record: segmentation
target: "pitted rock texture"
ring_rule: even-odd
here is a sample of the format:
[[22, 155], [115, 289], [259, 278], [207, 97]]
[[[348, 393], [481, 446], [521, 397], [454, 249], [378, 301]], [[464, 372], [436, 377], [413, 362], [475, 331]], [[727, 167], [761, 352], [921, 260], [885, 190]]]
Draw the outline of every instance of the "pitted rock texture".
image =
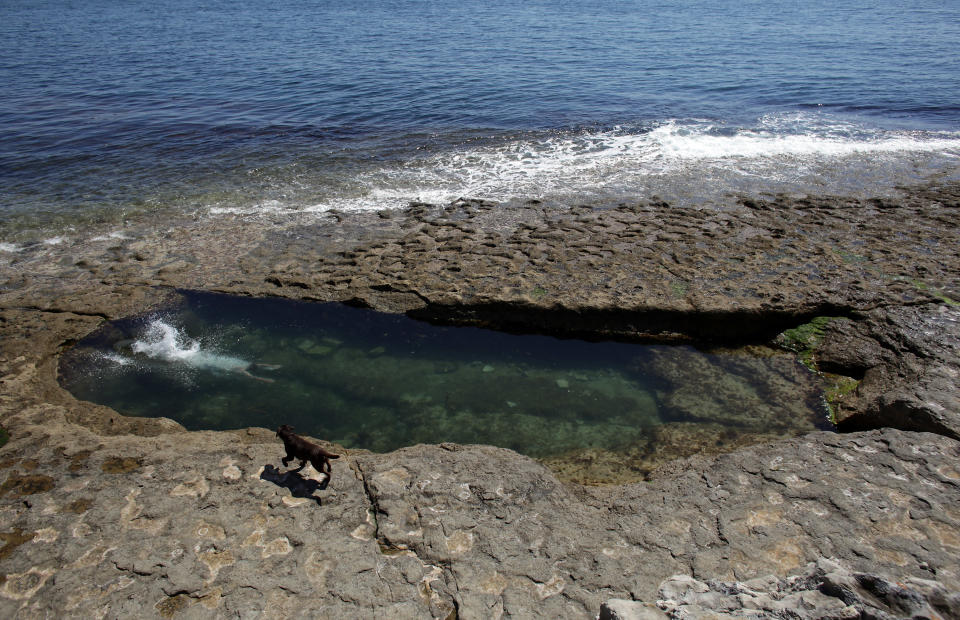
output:
[[[678, 573], [700, 581], [741, 582], [769, 575], [782, 579], [827, 556], [853, 571], [955, 591], [960, 587], [960, 486], [957, 389], [958, 186], [904, 190], [902, 198], [877, 200], [779, 197], [680, 210], [656, 201], [605, 208], [512, 207], [467, 200], [445, 206], [417, 205], [398, 213], [377, 216], [334, 214], [320, 221], [185, 220], [167, 225], [133, 224], [122, 237], [98, 236], [0, 254], [0, 422], [12, 438], [0, 451], [0, 611], [3, 617], [495, 617], [595, 617], [606, 599], [656, 601], [658, 584]], [[818, 314], [847, 317], [829, 327], [815, 354], [820, 366], [863, 380], [839, 405], [845, 428], [902, 427], [840, 435], [826, 433], [673, 463], [655, 472], [650, 482], [610, 487], [563, 485], [544, 466], [509, 451], [479, 446], [418, 446], [383, 455], [343, 452], [328, 484], [308, 468], [297, 474], [278, 469], [283, 447], [270, 430], [190, 434], [168, 419], [134, 419], [72, 397], [56, 384], [57, 354], [102, 322], [160, 306], [171, 287], [355, 303], [431, 319], [566, 334], [723, 342], [763, 341]]]
[[784, 579], [771, 575], [740, 582], [703, 581], [684, 575], [673, 576], [661, 583], [656, 602], [635, 601], [616, 599], [605, 602], [601, 607], [599, 620], [626, 620], [752, 618], [775, 618], [796, 620], [833, 618], [891, 620], [897, 618], [960, 618], [960, 591], [949, 592], [934, 581], [910, 577], [901, 581], [893, 581], [880, 575], [850, 571], [840, 563], [824, 558], [807, 565], [805, 572]]
[[0, 300], [6, 307], [66, 308], [68, 298], [89, 295], [91, 287], [160, 285], [358, 302], [393, 311], [418, 310], [428, 316], [557, 330], [661, 336], [679, 335], [722, 340], [774, 335], [800, 317], [956, 298], [960, 233], [955, 225], [960, 184], [904, 190], [903, 197], [868, 200], [835, 197], [750, 199], [689, 209], [651, 200], [611, 207], [507, 206], [467, 199], [447, 205], [416, 205], [385, 218], [362, 214], [336, 214], [307, 222], [291, 218], [270, 222], [225, 218], [181, 221], [159, 231], [131, 226], [127, 238], [97, 237], [51, 246], [39, 244], [15, 253], [3, 253], [5, 280]]
[[124, 236], [99, 235], [54, 245], [36, 244], [21, 251], [0, 253], [0, 308], [118, 318], [160, 302], [162, 288], [176, 287], [354, 303], [432, 320], [570, 335], [729, 343], [762, 342], [817, 315], [846, 316], [856, 325], [855, 332], [830, 331], [823, 345], [840, 338], [829, 355], [849, 375], [865, 379], [855, 398], [846, 399], [841, 416], [853, 430], [884, 425], [955, 434], [956, 358], [960, 231], [954, 224], [960, 202], [958, 184], [903, 189], [902, 197], [877, 199], [779, 196], [684, 209], [654, 200], [610, 207], [507, 205], [464, 199], [445, 206], [421, 204], [388, 215], [332, 213], [319, 219], [293, 216], [268, 222], [227, 217], [173, 222], [158, 230], [148, 223], [131, 224]]
[[59, 431], [25, 423], [25, 434], [5, 448], [2, 477], [47, 476], [54, 486], [24, 489], [0, 496], [0, 532], [5, 543], [0, 561], [0, 615], [17, 616], [220, 617], [232, 616], [419, 617], [592, 617], [607, 599], [657, 600], [657, 585], [675, 573], [699, 580], [741, 581], [799, 571], [823, 556], [834, 557], [852, 570], [919, 580], [946, 593], [960, 589], [957, 555], [960, 550], [960, 443], [943, 437], [889, 430], [844, 436], [826, 433], [752, 448], [713, 459], [682, 462], [649, 484], [588, 488], [565, 487], [536, 462], [506, 450], [481, 446], [418, 446], [383, 455], [347, 453], [335, 463], [329, 484], [309, 467], [299, 472], [279, 472], [283, 446], [270, 430], [109, 437], [65, 426]]

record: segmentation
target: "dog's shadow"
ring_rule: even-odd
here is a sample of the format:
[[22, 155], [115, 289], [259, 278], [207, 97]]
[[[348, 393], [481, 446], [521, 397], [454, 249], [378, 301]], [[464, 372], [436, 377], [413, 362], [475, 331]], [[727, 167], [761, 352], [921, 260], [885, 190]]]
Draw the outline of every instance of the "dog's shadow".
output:
[[293, 497], [304, 498], [314, 500], [318, 505], [322, 505], [322, 499], [314, 495], [315, 492], [325, 490], [329, 484], [330, 476], [324, 474], [325, 479], [321, 482], [313, 479], [304, 477], [299, 472], [303, 467], [283, 472], [273, 465], [267, 464], [260, 475], [260, 479], [271, 482], [290, 491]]

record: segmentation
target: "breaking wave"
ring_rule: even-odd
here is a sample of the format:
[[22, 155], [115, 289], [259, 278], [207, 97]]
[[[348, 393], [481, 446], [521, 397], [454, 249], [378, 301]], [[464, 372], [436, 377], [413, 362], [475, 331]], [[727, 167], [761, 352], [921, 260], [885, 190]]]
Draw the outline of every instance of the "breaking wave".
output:
[[[504, 201], [534, 198], [542, 200], [616, 200], [626, 197], [656, 193], [671, 198], [750, 191], [796, 191], [869, 192], [875, 184], [891, 186], [946, 168], [954, 168], [960, 153], [960, 132], [881, 130], [813, 113], [763, 116], [753, 127], [745, 128], [707, 120], [669, 120], [654, 124], [527, 134], [520, 137], [496, 137], [451, 144], [427, 154], [418, 153], [389, 163], [359, 169], [340, 180], [338, 189], [315, 188], [320, 199], [312, 201], [278, 198], [245, 204], [212, 206], [210, 213], [272, 213], [290, 211], [309, 212], [375, 210], [403, 207], [413, 201], [444, 203], [463, 197]], [[311, 174], [300, 172], [290, 184], [310, 184]]]

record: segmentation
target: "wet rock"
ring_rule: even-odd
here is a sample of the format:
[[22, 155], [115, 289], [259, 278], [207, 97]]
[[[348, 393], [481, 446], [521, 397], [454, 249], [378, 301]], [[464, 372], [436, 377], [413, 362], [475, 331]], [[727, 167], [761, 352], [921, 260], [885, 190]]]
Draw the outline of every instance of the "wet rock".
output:
[[122, 474], [131, 472], [137, 469], [141, 466], [141, 460], [128, 457], [111, 457], [104, 460], [101, 466], [102, 471], [109, 474]]
[[17, 498], [46, 492], [55, 487], [55, 482], [51, 477], [44, 475], [20, 475], [16, 473], [12, 473], [4, 482], [0, 487], [0, 497], [7, 495]]

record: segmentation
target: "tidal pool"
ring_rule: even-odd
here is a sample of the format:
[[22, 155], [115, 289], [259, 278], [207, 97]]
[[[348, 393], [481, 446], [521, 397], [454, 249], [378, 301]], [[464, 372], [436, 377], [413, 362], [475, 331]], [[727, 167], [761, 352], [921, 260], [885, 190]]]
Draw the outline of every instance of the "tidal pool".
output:
[[419, 443], [482, 443], [505, 447], [541, 460], [565, 479], [597, 483], [637, 479], [666, 460], [702, 451], [715, 452], [828, 427], [819, 380], [790, 355], [767, 349], [708, 351], [687, 347], [575, 340], [536, 335], [518, 335], [476, 328], [435, 326], [405, 317], [340, 305], [183, 292], [179, 302], [147, 315], [109, 323], [66, 352], [60, 362], [60, 382], [78, 398], [103, 404], [129, 416], [168, 416], [192, 430], [292, 425], [300, 433], [354, 448], [383, 452]]

